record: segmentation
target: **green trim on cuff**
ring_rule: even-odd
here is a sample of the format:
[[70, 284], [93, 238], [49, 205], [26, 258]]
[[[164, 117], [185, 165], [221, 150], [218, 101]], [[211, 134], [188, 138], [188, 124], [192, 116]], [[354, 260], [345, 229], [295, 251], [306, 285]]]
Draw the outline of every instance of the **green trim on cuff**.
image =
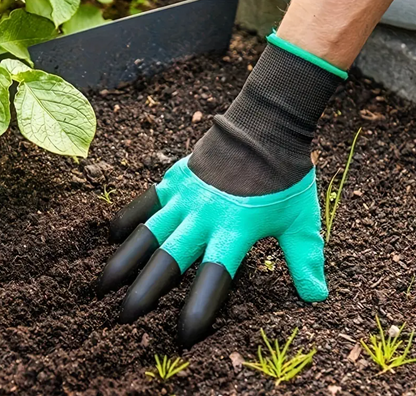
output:
[[268, 42], [285, 50], [311, 63], [316, 65], [321, 68], [345, 80], [348, 78], [348, 73], [345, 71], [316, 56], [297, 46], [277, 36], [275, 31], [266, 38]]

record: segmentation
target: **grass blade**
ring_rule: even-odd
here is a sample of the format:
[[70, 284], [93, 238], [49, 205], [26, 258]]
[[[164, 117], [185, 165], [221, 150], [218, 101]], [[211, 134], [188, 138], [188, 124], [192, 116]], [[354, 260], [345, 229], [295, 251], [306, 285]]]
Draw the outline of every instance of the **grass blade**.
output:
[[[371, 346], [367, 345], [363, 340], [360, 340], [361, 344], [365, 350], [370, 356], [372, 360], [382, 368], [382, 370], [378, 375], [386, 373], [394, 368], [408, 364], [416, 363], [416, 359], [406, 359], [413, 344], [414, 335], [414, 331], [412, 331], [406, 346], [402, 353], [399, 351], [403, 345], [403, 341], [399, 339], [405, 326], [405, 322], [400, 328], [396, 336], [393, 338], [389, 335], [388, 339], [386, 340], [382, 326], [378, 316], [376, 316], [376, 321], [379, 333], [378, 337], [375, 335], [370, 335]], [[380, 341], [378, 339], [379, 336]]]
[[166, 380], [175, 375], [189, 366], [190, 363], [188, 362], [186, 362], [174, 370], [167, 374], [169, 375], [166, 376]]
[[332, 187], [336, 174], [330, 184], [328, 188], [329, 194], [327, 192], [326, 201], [326, 213], [329, 217], [329, 222], [327, 218], [326, 220], [327, 224], [327, 228], [326, 243], [330, 242], [329, 241], [332, 227], [335, 216], [341, 197], [342, 192], [349, 170], [350, 166], [354, 153], [357, 140], [363, 128], [360, 128], [356, 134], [354, 138], [344, 172], [343, 173], [339, 187], [336, 195], [335, 202], [332, 209], [332, 211], [329, 215], [330, 195], [332, 192]]
[[298, 329], [296, 328], [286, 342], [283, 348], [281, 349], [277, 340], [273, 342], [275, 349], [272, 348], [271, 344], [262, 328], [261, 333], [264, 343], [265, 343], [270, 354], [270, 357], [263, 357], [262, 348], [260, 345], [257, 352], [258, 358], [258, 362], [244, 362], [243, 365], [249, 368], [259, 371], [268, 376], [276, 378], [276, 385], [280, 384], [283, 381], [287, 381], [295, 377], [307, 364], [312, 362], [316, 350], [314, 349], [307, 354], [302, 354], [302, 350], [298, 351], [295, 356], [289, 359], [288, 355], [289, 349], [294, 339], [298, 333]]

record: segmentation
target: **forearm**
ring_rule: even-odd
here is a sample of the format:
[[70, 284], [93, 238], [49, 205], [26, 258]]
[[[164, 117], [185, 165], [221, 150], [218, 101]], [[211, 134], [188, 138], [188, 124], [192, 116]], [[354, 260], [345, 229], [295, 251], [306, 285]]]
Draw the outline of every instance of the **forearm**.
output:
[[311, 53], [344, 70], [348, 70], [376, 25], [393, 0], [293, 0], [277, 32], [279, 37]]

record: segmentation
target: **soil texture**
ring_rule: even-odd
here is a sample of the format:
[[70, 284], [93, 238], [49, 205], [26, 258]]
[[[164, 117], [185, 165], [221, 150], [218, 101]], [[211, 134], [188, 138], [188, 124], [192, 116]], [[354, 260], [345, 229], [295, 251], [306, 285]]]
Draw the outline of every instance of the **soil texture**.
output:
[[[124, 89], [88, 94], [98, 118], [97, 133], [88, 158], [79, 162], [47, 153], [23, 139], [14, 124], [0, 140], [0, 395], [199, 395], [203, 396], [260, 395], [414, 395], [416, 391], [416, 365], [399, 368], [393, 373], [377, 376], [378, 371], [365, 352], [348, 356], [361, 339], [376, 331], [375, 314], [379, 315], [384, 328], [407, 322], [405, 334], [416, 328], [416, 285], [407, 290], [415, 273], [416, 237], [416, 107], [370, 81], [355, 74], [339, 88], [320, 120], [314, 145], [322, 203], [331, 178], [346, 162], [352, 140], [358, 129], [362, 129], [326, 253], [326, 271], [330, 292], [329, 300], [318, 304], [305, 304], [297, 296], [281, 253], [273, 239], [261, 240], [247, 256], [228, 299], [215, 324], [215, 332], [205, 341], [182, 353], [174, 343], [178, 315], [195, 274], [195, 267], [188, 271], [180, 285], [160, 301], [158, 309], [130, 325], [119, 325], [117, 318], [126, 287], [99, 300], [94, 295], [94, 284], [107, 259], [118, 247], [107, 242], [109, 220], [120, 208], [161, 178], [166, 169], [175, 161], [190, 153], [194, 145], [210, 127], [215, 114], [224, 112], [239, 92], [263, 48], [256, 38], [237, 31], [227, 55], [202, 57], [184, 61], [149, 80], [142, 80]], [[233, 367], [230, 355], [236, 352], [251, 362], [255, 357], [262, 327], [271, 339], [285, 340], [297, 326], [300, 330], [293, 347], [317, 350], [313, 363], [294, 380], [276, 387], [273, 380], [246, 368]], [[182, 374], [165, 383], [148, 379], [143, 372], [152, 370], [155, 354], [173, 356], [180, 355], [191, 364]], [[105, 188], [117, 190], [111, 195], [112, 204], [99, 199]], [[266, 270], [265, 259], [275, 263], [274, 271]]]

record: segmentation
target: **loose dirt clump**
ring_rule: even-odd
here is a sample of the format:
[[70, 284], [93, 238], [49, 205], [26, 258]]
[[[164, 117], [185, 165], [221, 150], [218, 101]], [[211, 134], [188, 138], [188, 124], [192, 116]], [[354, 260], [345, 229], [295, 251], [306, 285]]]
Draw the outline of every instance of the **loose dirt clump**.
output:
[[[150, 380], [143, 374], [154, 366], [154, 354], [174, 356], [180, 353], [174, 342], [177, 318], [195, 273], [193, 268], [185, 276], [180, 286], [164, 297], [155, 311], [131, 325], [121, 325], [117, 323], [118, 309], [127, 288], [98, 301], [94, 294], [94, 283], [108, 257], [118, 248], [107, 242], [108, 222], [116, 211], [161, 178], [165, 170], [175, 161], [191, 152], [195, 142], [210, 128], [214, 114], [224, 112], [238, 93], [263, 48], [256, 38], [237, 32], [226, 56], [199, 57], [176, 65], [150, 80], [142, 80], [126, 89], [89, 94], [98, 117], [98, 129], [89, 157], [78, 164], [71, 159], [51, 155], [24, 140], [14, 126], [0, 140], [0, 395], [13, 395], [286, 395], [410, 395], [416, 385], [416, 366], [406, 366], [391, 374], [376, 377], [377, 370], [363, 351], [357, 356], [356, 344], [376, 328], [374, 317], [378, 313], [385, 328], [407, 321], [407, 329], [416, 328], [416, 289], [405, 295], [415, 270], [416, 240], [416, 108], [370, 81], [355, 74], [339, 88], [320, 121], [314, 149], [317, 162], [321, 200], [332, 176], [346, 161], [353, 136], [359, 128], [363, 128], [326, 253], [326, 271], [331, 293], [327, 302], [312, 305], [302, 302], [296, 294], [281, 253], [272, 239], [262, 241], [248, 254], [229, 298], [216, 321], [214, 334], [182, 355], [191, 365], [182, 375], [165, 384]], [[285, 340], [297, 326], [300, 330], [294, 346], [317, 347], [314, 364], [292, 382], [275, 387], [273, 381], [243, 367], [234, 368], [230, 355], [252, 360], [261, 341], [259, 329], [263, 327], [269, 338]], [[112, 205], [99, 198], [105, 187], [117, 191], [111, 195]], [[273, 271], [265, 271], [265, 259], [276, 263]], [[191, 121], [198, 111], [198, 122]]]

